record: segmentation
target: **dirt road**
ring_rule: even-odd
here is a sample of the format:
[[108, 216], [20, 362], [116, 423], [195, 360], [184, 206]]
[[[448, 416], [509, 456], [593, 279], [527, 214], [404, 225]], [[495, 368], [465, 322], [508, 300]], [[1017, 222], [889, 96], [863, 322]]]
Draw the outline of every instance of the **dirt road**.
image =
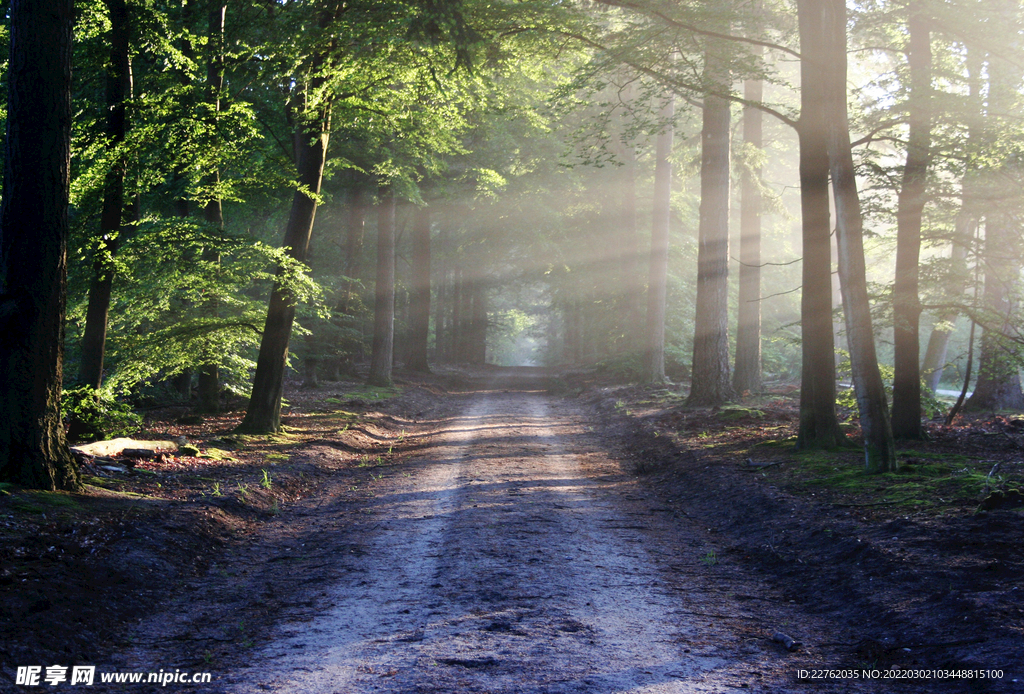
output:
[[[716, 546], [714, 532], [644, 490], [608, 449], [608, 439], [574, 402], [546, 395], [541, 380], [517, 377], [451, 396], [451, 415], [422, 423], [402, 443], [415, 452], [398, 465], [381, 469], [358, 502], [322, 503], [303, 511], [306, 522], [285, 521], [249, 554], [252, 571], [244, 583], [254, 602], [273, 601], [274, 629], [256, 644], [241, 638], [236, 663], [213, 662], [214, 686], [196, 691], [358, 694], [366, 692], [589, 692], [720, 692], [737, 688], [773, 692], [807, 691], [795, 678], [798, 668], [822, 667], [829, 658], [816, 645], [830, 641], [829, 628], [775, 595]], [[198, 601], [178, 624], [151, 627], [143, 640], [203, 640], [197, 622], [224, 622], [232, 618]], [[309, 597], [281, 600], [272, 580], [276, 567], [309, 566], [305, 581], [291, 581], [286, 589]], [[775, 631], [788, 631], [810, 643], [794, 654], [770, 640]], [[868, 684], [846, 681], [837, 691], [873, 691]], [[141, 649], [130, 660], [137, 664], [154, 658]]]

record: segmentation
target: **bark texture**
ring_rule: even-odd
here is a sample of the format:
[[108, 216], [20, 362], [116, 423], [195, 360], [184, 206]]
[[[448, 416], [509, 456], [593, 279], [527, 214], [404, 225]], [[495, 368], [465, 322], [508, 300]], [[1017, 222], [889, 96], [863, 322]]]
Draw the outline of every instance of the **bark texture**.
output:
[[926, 188], [930, 151], [931, 56], [929, 28], [925, 17], [914, 13], [908, 20], [909, 40], [910, 96], [908, 104], [909, 129], [907, 155], [900, 191], [898, 195], [896, 269], [893, 293], [894, 327], [894, 367], [892, 429], [895, 439], [924, 439], [921, 419], [920, 334], [921, 306], [919, 292], [919, 269], [922, 217], [926, 199]]
[[381, 191], [381, 199], [378, 209], [377, 255], [374, 312], [374, 331], [373, 335], [369, 379], [370, 384], [389, 387], [392, 383], [394, 340], [395, 299], [395, 223], [396, 201], [392, 191]]
[[76, 489], [79, 485], [79, 472], [67, 445], [59, 410], [62, 376], [66, 292], [71, 114], [71, 73], [73, 4], [71, 0], [12, 0], [9, 5], [10, 47], [7, 81], [8, 91], [7, 128], [4, 147], [3, 194], [0, 210], [0, 480], [43, 489]]
[[674, 96], [668, 96], [661, 109], [662, 131], [657, 135], [651, 243], [648, 278], [644, 375], [646, 382], [658, 383], [666, 381], [664, 348], [670, 215], [670, 199], [672, 176], [672, 165], [670, 159], [674, 138], [674, 127], [672, 123], [675, 109]]

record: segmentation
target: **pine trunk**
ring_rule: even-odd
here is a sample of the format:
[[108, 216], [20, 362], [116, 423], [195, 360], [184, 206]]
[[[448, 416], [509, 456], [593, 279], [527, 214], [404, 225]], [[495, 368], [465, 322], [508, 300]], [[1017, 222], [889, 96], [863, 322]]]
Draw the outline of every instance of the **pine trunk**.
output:
[[885, 391], [877, 360], [867, 287], [861, 210], [857, 188], [848, 125], [846, 93], [846, 0], [826, 0], [825, 23], [828, 73], [825, 110], [828, 134], [828, 154], [837, 218], [837, 248], [839, 272], [853, 379], [865, 449], [865, 461], [868, 472], [887, 472], [896, 470], [897, 462]]
[[[96, 250], [92, 280], [90, 285], [78, 380], [84, 385], [99, 389], [102, 383], [109, 308], [111, 300], [114, 270], [113, 259], [122, 241], [122, 224], [125, 202], [125, 180], [127, 161], [123, 155], [115, 160], [105, 179], [99, 234], [99, 245]], [[128, 125], [126, 103], [131, 93], [131, 77], [129, 43], [129, 11], [125, 0], [105, 0], [111, 24], [110, 39], [111, 51], [106, 83], [106, 119], [105, 130], [112, 150], [122, 147], [126, 136]]]
[[725, 59], [720, 53], [724, 48], [709, 41], [706, 57], [707, 82], [709, 89], [704, 98], [701, 139], [700, 198], [698, 240], [696, 302], [691, 387], [686, 405], [712, 407], [722, 405], [733, 397], [730, 374], [728, 328], [728, 280], [730, 181], [730, 130], [731, 114], [730, 101], [716, 93], [728, 90], [728, 74]]
[[674, 137], [674, 95], [665, 99], [660, 116], [662, 131], [657, 135], [652, 222], [651, 246], [648, 277], [644, 378], [648, 383], [663, 383], [666, 379], [664, 345], [665, 331], [669, 237], [671, 203], [670, 199], [672, 175], [671, 155]]
[[919, 266], [923, 209], [926, 201], [927, 172], [930, 156], [930, 122], [931, 62], [930, 33], [925, 19], [918, 13], [909, 18], [909, 59], [911, 90], [909, 105], [909, 130], [907, 156], [898, 198], [896, 268], [893, 296], [894, 324], [894, 367], [892, 428], [894, 438], [916, 440], [925, 438], [921, 421], [920, 326], [921, 306], [919, 292]]
[[408, 367], [412, 370], [422, 372], [430, 372], [427, 355], [429, 334], [431, 287], [431, 224], [430, 207], [423, 206], [416, 209], [412, 232], [412, 291], [410, 301], [410, 321], [408, 355]]
[[802, 355], [798, 449], [833, 448], [844, 443], [835, 409], [836, 395], [835, 351], [832, 320], [830, 216], [828, 194], [829, 166], [824, 108], [825, 72], [825, 48], [823, 42], [823, 0], [798, 0], [798, 10], [801, 59], [801, 113], [798, 126], [803, 248], [801, 309]]
[[6, 73], [8, 94], [3, 165], [3, 192], [0, 210], [0, 358], [0, 479], [33, 488], [74, 490], [79, 487], [79, 472], [67, 444], [60, 414], [66, 296], [71, 115], [72, 0], [12, 0], [9, 4], [9, 60]]
[[394, 346], [395, 296], [395, 234], [396, 200], [392, 191], [381, 191], [381, 202], [378, 206], [378, 227], [374, 317], [374, 330], [372, 344], [370, 372], [368, 382], [373, 385], [384, 386], [392, 385], [392, 378]]

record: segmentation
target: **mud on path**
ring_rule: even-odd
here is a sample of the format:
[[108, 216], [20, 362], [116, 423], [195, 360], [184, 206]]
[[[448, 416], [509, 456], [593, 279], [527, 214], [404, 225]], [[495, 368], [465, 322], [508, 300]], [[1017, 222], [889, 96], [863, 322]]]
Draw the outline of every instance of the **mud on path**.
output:
[[[215, 682], [194, 691], [327, 693], [398, 692], [635, 692], [808, 691], [796, 678], [798, 668], [847, 667], [835, 647], [852, 637], [772, 592], [762, 577], [714, 551], [713, 539], [700, 522], [652, 497], [616, 459], [593, 419], [575, 402], [546, 395], [540, 375], [528, 378], [521, 372], [500, 374], [481, 386], [449, 395], [449, 413], [411, 428], [406, 444], [413, 452], [402, 464], [383, 469], [366, 493], [311, 500], [273, 524], [258, 540], [164, 614], [143, 622], [118, 666], [122, 670], [180, 669], [213, 671]], [[814, 691], [887, 691], [882, 682], [815, 682]], [[770, 639], [777, 631], [791, 631], [806, 644], [792, 654]], [[270, 627], [251, 631], [253, 616]], [[309, 454], [336, 455], [329, 447]]]

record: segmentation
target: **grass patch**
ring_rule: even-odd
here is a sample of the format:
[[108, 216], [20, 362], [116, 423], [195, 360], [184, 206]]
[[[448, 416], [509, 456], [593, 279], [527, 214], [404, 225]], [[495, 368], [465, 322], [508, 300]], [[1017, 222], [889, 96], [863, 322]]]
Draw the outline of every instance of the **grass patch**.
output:
[[971, 505], [977, 503], [990, 480], [987, 475], [990, 465], [973, 461], [965, 456], [930, 453], [902, 452], [902, 468], [895, 473], [870, 474], [866, 472], [860, 455], [846, 452], [810, 451], [795, 454], [794, 461], [784, 473], [784, 484], [796, 491], [824, 492], [835, 497], [834, 502], [853, 506], [874, 505], [904, 506], [920, 509], [931, 509], [952, 504]]

